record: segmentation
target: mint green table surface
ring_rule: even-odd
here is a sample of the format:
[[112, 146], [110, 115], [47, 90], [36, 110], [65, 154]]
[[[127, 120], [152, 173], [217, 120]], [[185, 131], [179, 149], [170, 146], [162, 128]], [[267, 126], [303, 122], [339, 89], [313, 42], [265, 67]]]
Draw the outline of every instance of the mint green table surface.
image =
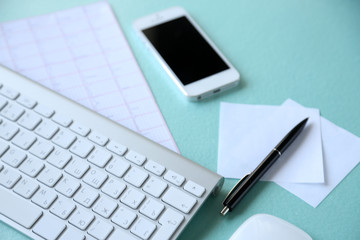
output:
[[[322, 116], [360, 137], [360, 1], [354, 0], [225, 0], [221, 1], [199, 0], [108, 0], [112, 7], [154, 95], [181, 153], [185, 156], [214, 171], [217, 167], [219, 109], [221, 101], [250, 104], [280, 105], [286, 98], [291, 98], [307, 107], [319, 108]], [[311, 235], [314, 240], [331, 240], [360, 239], [360, 166], [357, 166], [331, 193], [316, 209], [274, 183], [260, 182], [245, 198], [232, 213], [224, 217], [220, 217], [221, 202], [236, 181], [227, 179], [219, 195], [208, 200], [179, 239], [228, 239], [241, 223], [256, 213], [268, 213], [284, 219], [298, 226]], [[198, 103], [187, 102], [169, 78], [136, 36], [131, 24], [137, 18], [174, 5], [181, 5], [191, 14], [240, 72], [242, 82], [240, 87], [224, 94]], [[52, 12], [90, 3], [90, 0], [61, 1], [57, 0], [0, 0], [0, 22], [8, 21]], [[28, 239], [25, 236], [0, 222], [0, 239]]]

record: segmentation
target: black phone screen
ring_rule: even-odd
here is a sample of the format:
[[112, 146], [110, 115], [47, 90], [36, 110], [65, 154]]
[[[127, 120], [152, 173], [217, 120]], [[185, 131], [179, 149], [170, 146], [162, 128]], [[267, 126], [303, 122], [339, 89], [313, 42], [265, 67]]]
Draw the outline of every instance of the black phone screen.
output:
[[186, 85], [201, 79], [228, 69], [229, 67], [202, 36], [194, 27], [188, 19], [184, 16], [143, 30], [143, 32], [152, 44], [183, 84]]

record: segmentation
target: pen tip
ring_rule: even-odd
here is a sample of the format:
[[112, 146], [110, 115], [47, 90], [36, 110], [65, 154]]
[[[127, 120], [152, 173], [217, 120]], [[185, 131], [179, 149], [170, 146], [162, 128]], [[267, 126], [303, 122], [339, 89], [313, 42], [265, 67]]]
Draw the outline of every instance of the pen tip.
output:
[[309, 117], [305, 118], [302, 122], [302, 124], [306, 124], [307, 120], [308, 122]]
[[225, 216], [230, 209], [226, 206], [225, 206], [220, 213], [221, 213], [222, 216]]

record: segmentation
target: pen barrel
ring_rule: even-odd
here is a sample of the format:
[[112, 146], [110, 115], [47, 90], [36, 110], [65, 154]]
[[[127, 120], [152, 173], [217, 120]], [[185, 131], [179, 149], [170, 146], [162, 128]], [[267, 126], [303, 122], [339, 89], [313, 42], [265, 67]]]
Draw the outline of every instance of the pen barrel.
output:
[[224, 204], [228, 205], [229, 206], [230, 210], [235, 207], [235, 206], [250, 190], [265, 173], [275, 162], [280, 156], [279, 152], [272, 150], [267, 156], [252, 173], [241, 182], [238, 183], [236, 188], [237, 188], [233, 193], [228, 196], [227, 201], [225, 199]]
[[[261, 178], [276, 161], [281, 155], [277, 150], [274, 150], [270, 152], [266, 157], [258, 166], [249, 177], [248, 181], [255, 183]], [[246, 183], [247, 182], [243, 183], [246, 184]]]

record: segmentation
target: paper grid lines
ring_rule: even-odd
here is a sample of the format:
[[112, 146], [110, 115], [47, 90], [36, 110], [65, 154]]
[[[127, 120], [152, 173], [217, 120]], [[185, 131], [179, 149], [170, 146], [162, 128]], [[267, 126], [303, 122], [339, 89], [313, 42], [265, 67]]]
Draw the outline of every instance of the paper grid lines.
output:
[[4, 23], [0, 24], [0, 63], [60, 93], [109, 118], [175, 151], [179, 152], [169, 130], [151, 92], [109, 5], [105, 1], [89, 5], [46, 15]]

